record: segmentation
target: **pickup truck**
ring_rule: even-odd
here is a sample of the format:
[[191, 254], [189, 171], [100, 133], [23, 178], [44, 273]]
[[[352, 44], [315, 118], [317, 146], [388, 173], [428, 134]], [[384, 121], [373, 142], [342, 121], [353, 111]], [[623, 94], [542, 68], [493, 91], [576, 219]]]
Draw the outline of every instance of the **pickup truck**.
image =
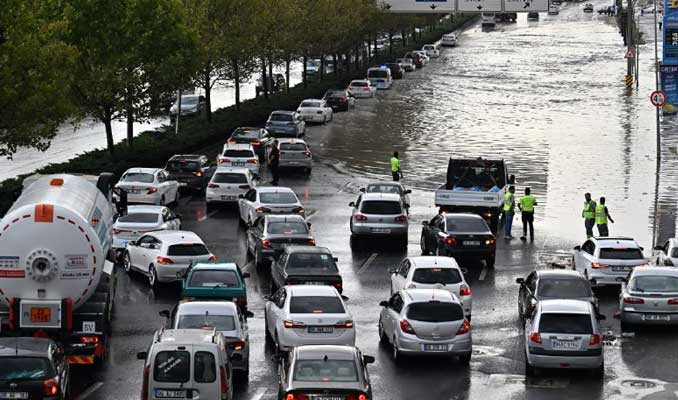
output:
[[447, 182], [439, 187], [435, 192], [435, 205], [440, 208], [440, 212], [468, 212], [481, 215], [489, 225], [492, 231], [496, 233], [499, 223], [499, 219], [503, 209], [503, 200], [509, 185], [515, 182], [514, 176], [509, 176], [505, 162], [501, 160], [489, 160], [480, 158], [474, 159], [451, 159], [448, 164], [447, 175]]

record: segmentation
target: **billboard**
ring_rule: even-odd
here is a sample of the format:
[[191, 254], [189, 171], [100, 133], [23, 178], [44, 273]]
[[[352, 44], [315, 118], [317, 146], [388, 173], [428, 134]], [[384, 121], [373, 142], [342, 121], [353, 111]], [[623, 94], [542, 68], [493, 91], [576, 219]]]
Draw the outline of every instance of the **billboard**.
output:
[[664, 14], [662, 27], [663, 31], [663, 65], [678, 65], [678, 0], [664, 0]]

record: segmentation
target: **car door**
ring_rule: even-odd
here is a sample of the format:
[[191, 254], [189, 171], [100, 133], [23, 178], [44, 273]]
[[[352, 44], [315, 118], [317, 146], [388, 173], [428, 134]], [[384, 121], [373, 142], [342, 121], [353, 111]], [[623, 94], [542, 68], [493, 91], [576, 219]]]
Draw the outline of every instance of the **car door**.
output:
[[128, 250], [130, 257], [130, 261], [132, 266], [145, 272], [147, 272], [148, 268], [148, 264], [146, 261], [148, 258], [148, 253], [152, 244], [154, 242], [154, 238], [149, 235], [145, 235], [138, 239], [135, 246], [129, 246]]
[[259, 217], [254, 223], [247, 231], [249, 243], [250, 243], [250, 247], [253, 253], [257, 251], [263, 237], [264, 228], [265, 222], [265, 217]]
[[170, 201], [171, 197], [169, 195], [168, 190], [169, 186], [165, 174], [161, 171], [156, 171], [155, 176], [155, 184], [161, 197], [164, 196], [166, 205]]
[[409, 274], [410, 266], [410, 261], [406, 258], [401, 262], [396, 271], [392, 276], [391, 294], [396, 293], [404, 288], [407, 278]]
[[238, 203], [239, 207], [240, 217], [244, 222], [248, 222], [249, 211], [250, 206], [251, 208], [251, 202], [250, 200], [253, 196], [253, 194], [256, 195], [256, 189], [251, 189], [244, 194], [243, 197], [238, 199]]
[[438, 247], [439, 238], [438, 235], [444, 228], [444, 220], [443, 216], [439, 214], [434, 217], [428, 224], [428, 233], [426, 238], [427, 242], [427, 246], [428, 250], [434, 252]]
[[589, 268], [594, 258], [596, 247], [594, 242], [588, 239], [581, 247], [581, 251], [579, 251], [579, 257], [577, 263], [577, 270], [578, 270], [586, 275]]
[[281, 287], [284, 286], [285, 276], [286, 274], [284, 270], [288, 259], [288, 254], [285, 253], [277, 260], [273, 262], [271, 271], [272, 279], [277, 287]]
[[524, 285], [523, 290], [523, 309], [526, 316], [531, 314], [536, 303], [536, 289], [538, 282], [538, 278], [536, 272], [532, 272], [527, 278]]
[[286, 301], [287, 295], [286, 287], [285, 289], [284, 287], [279, 289], [276, 293], [276, 297], [270, 309], [269, 316], [269, 326], [272, 331], [272, 336], [274, 336], [276, 327], [278, 326], [278, 322], [285, 319], [285, 313], [284, 309]]
[[382, 322], [384, 330], [391, 340], [397, 325], [399, 324], [400, 312], [402, 309], [402, 299], [399, 293], [395, 293], [388, 301], [388, 307], [384, 311], [384, 318]]

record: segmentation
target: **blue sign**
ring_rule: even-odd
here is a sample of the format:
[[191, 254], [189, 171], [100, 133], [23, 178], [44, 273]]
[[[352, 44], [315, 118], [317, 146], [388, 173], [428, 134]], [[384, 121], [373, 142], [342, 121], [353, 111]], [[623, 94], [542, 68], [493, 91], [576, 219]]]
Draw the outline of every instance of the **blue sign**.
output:
[[667, 99], [667, 104], [674, 106], [678, 105], [678, 66], [669, 66], [663, 65], [660, 67], [661, 79], [661, 89], [666, 93]]
[[678, 65], [678, 0], [664, 0], [664, 7], [665, 13], [663, 19], [663, 65]]

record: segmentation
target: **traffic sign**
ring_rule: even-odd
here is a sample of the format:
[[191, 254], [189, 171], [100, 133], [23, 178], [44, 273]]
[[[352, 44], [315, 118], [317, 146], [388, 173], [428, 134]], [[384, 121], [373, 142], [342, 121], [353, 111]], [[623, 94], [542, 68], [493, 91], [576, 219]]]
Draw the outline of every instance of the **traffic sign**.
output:
[[625, 58], [629, 59], [630, 58], [634, 58], [636, 57], [635, 53], [635, 49], [636, 48], [632, 47], [630, 48], [629, 48], [625, 55]]
[[651, 103], [656, 107], [661, 107], [665, 105], [666, 103], [667, 98], [666, 94], [662, 91], [658, 90], [651, 93], [650, 97]]
[[456, 11], [455, 0], [382, 0], [381, 3], [382, 8], [387, 12], [396, 13], [447, 13]]
[[502, 11], [502, 4], [503, 0], [458, 0], [458, 5], [457, 12], [470, 12], [481, 13], [486, 12], [490, 13]]
[[504, 0], [504, 12], [547, 12], [549, 7], [549, 0]]

